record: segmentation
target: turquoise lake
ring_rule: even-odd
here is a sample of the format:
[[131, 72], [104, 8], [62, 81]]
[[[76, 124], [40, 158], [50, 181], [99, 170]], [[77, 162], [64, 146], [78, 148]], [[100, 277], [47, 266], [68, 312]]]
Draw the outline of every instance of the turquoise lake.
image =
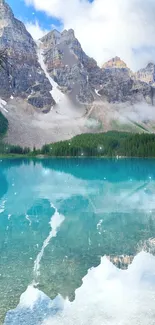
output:
[[[1, 159], [0, 164], [0, 324], [11, 325], [58, 325], [63, 324], [96, 325], [142, 325], [152, 325], [155, 321], [155, 220], [155, 160], [151, 159], [55, 159]], [[114, 265], [122, 255], [126, 257], [125, 261], [131, 260], [130, 266]]]

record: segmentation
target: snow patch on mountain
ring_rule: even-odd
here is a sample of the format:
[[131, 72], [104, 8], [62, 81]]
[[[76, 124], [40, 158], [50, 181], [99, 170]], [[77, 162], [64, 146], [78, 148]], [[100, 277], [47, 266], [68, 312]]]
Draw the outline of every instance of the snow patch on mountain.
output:
[[7, 104], [8, 103], [0, 98], [0, 108], [3, 109], [7, 114], [8, 112], [8, 111], [5, 107]]
[[38, 60], [42, 69], [44, 72], [50, 83], [52, 87], [52, 90], [50, 92], [53, 98], [57, 104], [64, 100], [64, 94], [58, 89], [58, 85], [57, 84], [50, 76], [47, 70], [46, 63], [45, 65], [44, 58], [44, 52], [40, 47], [40, 40], [37, 45], [38, 45], [38, 50], [37, 52], [38, 56]]
[[99, 90], [95, 89], [95, 93], [100, 97], [102, 96], [99, 94]]

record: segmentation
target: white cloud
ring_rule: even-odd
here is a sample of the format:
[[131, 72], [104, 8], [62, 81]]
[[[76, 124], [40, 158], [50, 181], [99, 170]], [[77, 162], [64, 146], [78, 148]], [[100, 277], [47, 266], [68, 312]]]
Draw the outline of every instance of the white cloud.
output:
[[30, 34], [31, 34], [35, 41], [36, 40], [37, 40], [42, 37], [47, 33], [48, 33], [48, 30], [42, 29], [39, 24], [37, 20], [36, 19], [35, 23], [31, 22], [28, 22], [25, 24], [26, 28]]
[[131, 68], [135, 69], [143, 66], [149, 62], [147, 61], [155, 61], [155, 21], [154, 17], [155, 7], [155, 0], [95, 0], [91, 3], [87, 0], [25, 0], [27, 5], [33, 5], [36, 10], [44, 11], [48, 16], [55, 17], [61, 20], [64, 28], [73, 28], [77, 37], [81, 43], [83, 48], [87, 53], [88, 55], [92, 56], [97, 60], [99, 64], [116, 55], [120, 56]]

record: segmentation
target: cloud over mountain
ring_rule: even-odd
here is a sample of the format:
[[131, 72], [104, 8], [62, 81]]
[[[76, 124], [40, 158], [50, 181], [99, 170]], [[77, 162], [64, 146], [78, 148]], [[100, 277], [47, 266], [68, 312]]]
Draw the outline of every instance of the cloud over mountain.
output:
[[92, 3], [87, 0], [37, 0], [25, 0], [27, 5], [33, 5], [36, 10], [43, 11], [49, 16], [58, 18], [62, 24], [63, 28], [73, 28], [77, 37], [80, 41], [85, 51], [96, 59], [100, 64], [112, 57], [116, 55], [120, 56], [133, 69], [137, 69], [145, 65], [150, 61], [154, 61], [155, 55], [155, 22], [154, 18], [155, 6], [155, 0], [147, 0], [147, 2], [143, 0], [94, 0]]
[[48, 30], [42, 29], [41, 26], [40, 26], [38, 21], [36, 19], [35, 23], [29, 22], [25, 23], [25, 25], [27, 29], [34, 39], [37, 40], [41, 38], [47, 33], [48, 33]]

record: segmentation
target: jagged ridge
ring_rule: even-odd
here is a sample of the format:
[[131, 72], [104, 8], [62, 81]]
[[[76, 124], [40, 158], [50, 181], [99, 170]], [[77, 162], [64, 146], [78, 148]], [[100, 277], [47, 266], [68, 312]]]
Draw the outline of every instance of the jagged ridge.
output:
[[[104, 64], [102, 68], [99, 67], [94, 59], [87, 56], [83, 50], [72, 29], [61, 32], [55, 30], [51, 31], [40, 40], [36, 44], [26, 29], [23, 23], [15, 18], [12, 11], [5, 1], [0, 0], [0, 48], [6, 48], [8, 57], [7, 63], [4, 70], [0, 69], [0, 97], [7, 101], [7, 106], [1, 108], [2, 112], [6, 115], [9, 121], [9, 129], [7, 135], [6, 141], [12, 144], [19, 144], [23, 146], [38, 146], [55, 141], [67, 139], [73, 136], [81, 133], [106, 131], [110, 130], [148, 132], [154, 132], [154, 125], [149, 121], [155, 119], [154, 112], [150, 111], [151, 105], [154, 105], [154, 92], [153, 82], [143, 79], [139, 72], [138, 78], [120, 58], [116, 57]], [[151, 76], [154, 70], [150, 64], [148, 67]], [[39, 111], [49, 113], [48, 116], [42, 114], [38, 114]], [[142, 115], [139, 108], [143, 106]], [[33, 108], [38, 108], [37, 114]]]
[[45, 109], [49, 109], [54, 103], [54, 101], [50, 94], [51, 86], [40, 66], [37, 59], [36, 44], [29, 33], [27, 31], [23, 23], [18, 20], [14, 17], [13, 13], [9, 6], [5, 1], [0, 1], [0, 48], [6, 49], [7, 57], [7, 64], [4, 70], [1, 69], [0, 74], [0, 97], [7, 100], [12, 96], [16, 97], [20, 97], [27, 100], [29, 103], [38, 108]]

